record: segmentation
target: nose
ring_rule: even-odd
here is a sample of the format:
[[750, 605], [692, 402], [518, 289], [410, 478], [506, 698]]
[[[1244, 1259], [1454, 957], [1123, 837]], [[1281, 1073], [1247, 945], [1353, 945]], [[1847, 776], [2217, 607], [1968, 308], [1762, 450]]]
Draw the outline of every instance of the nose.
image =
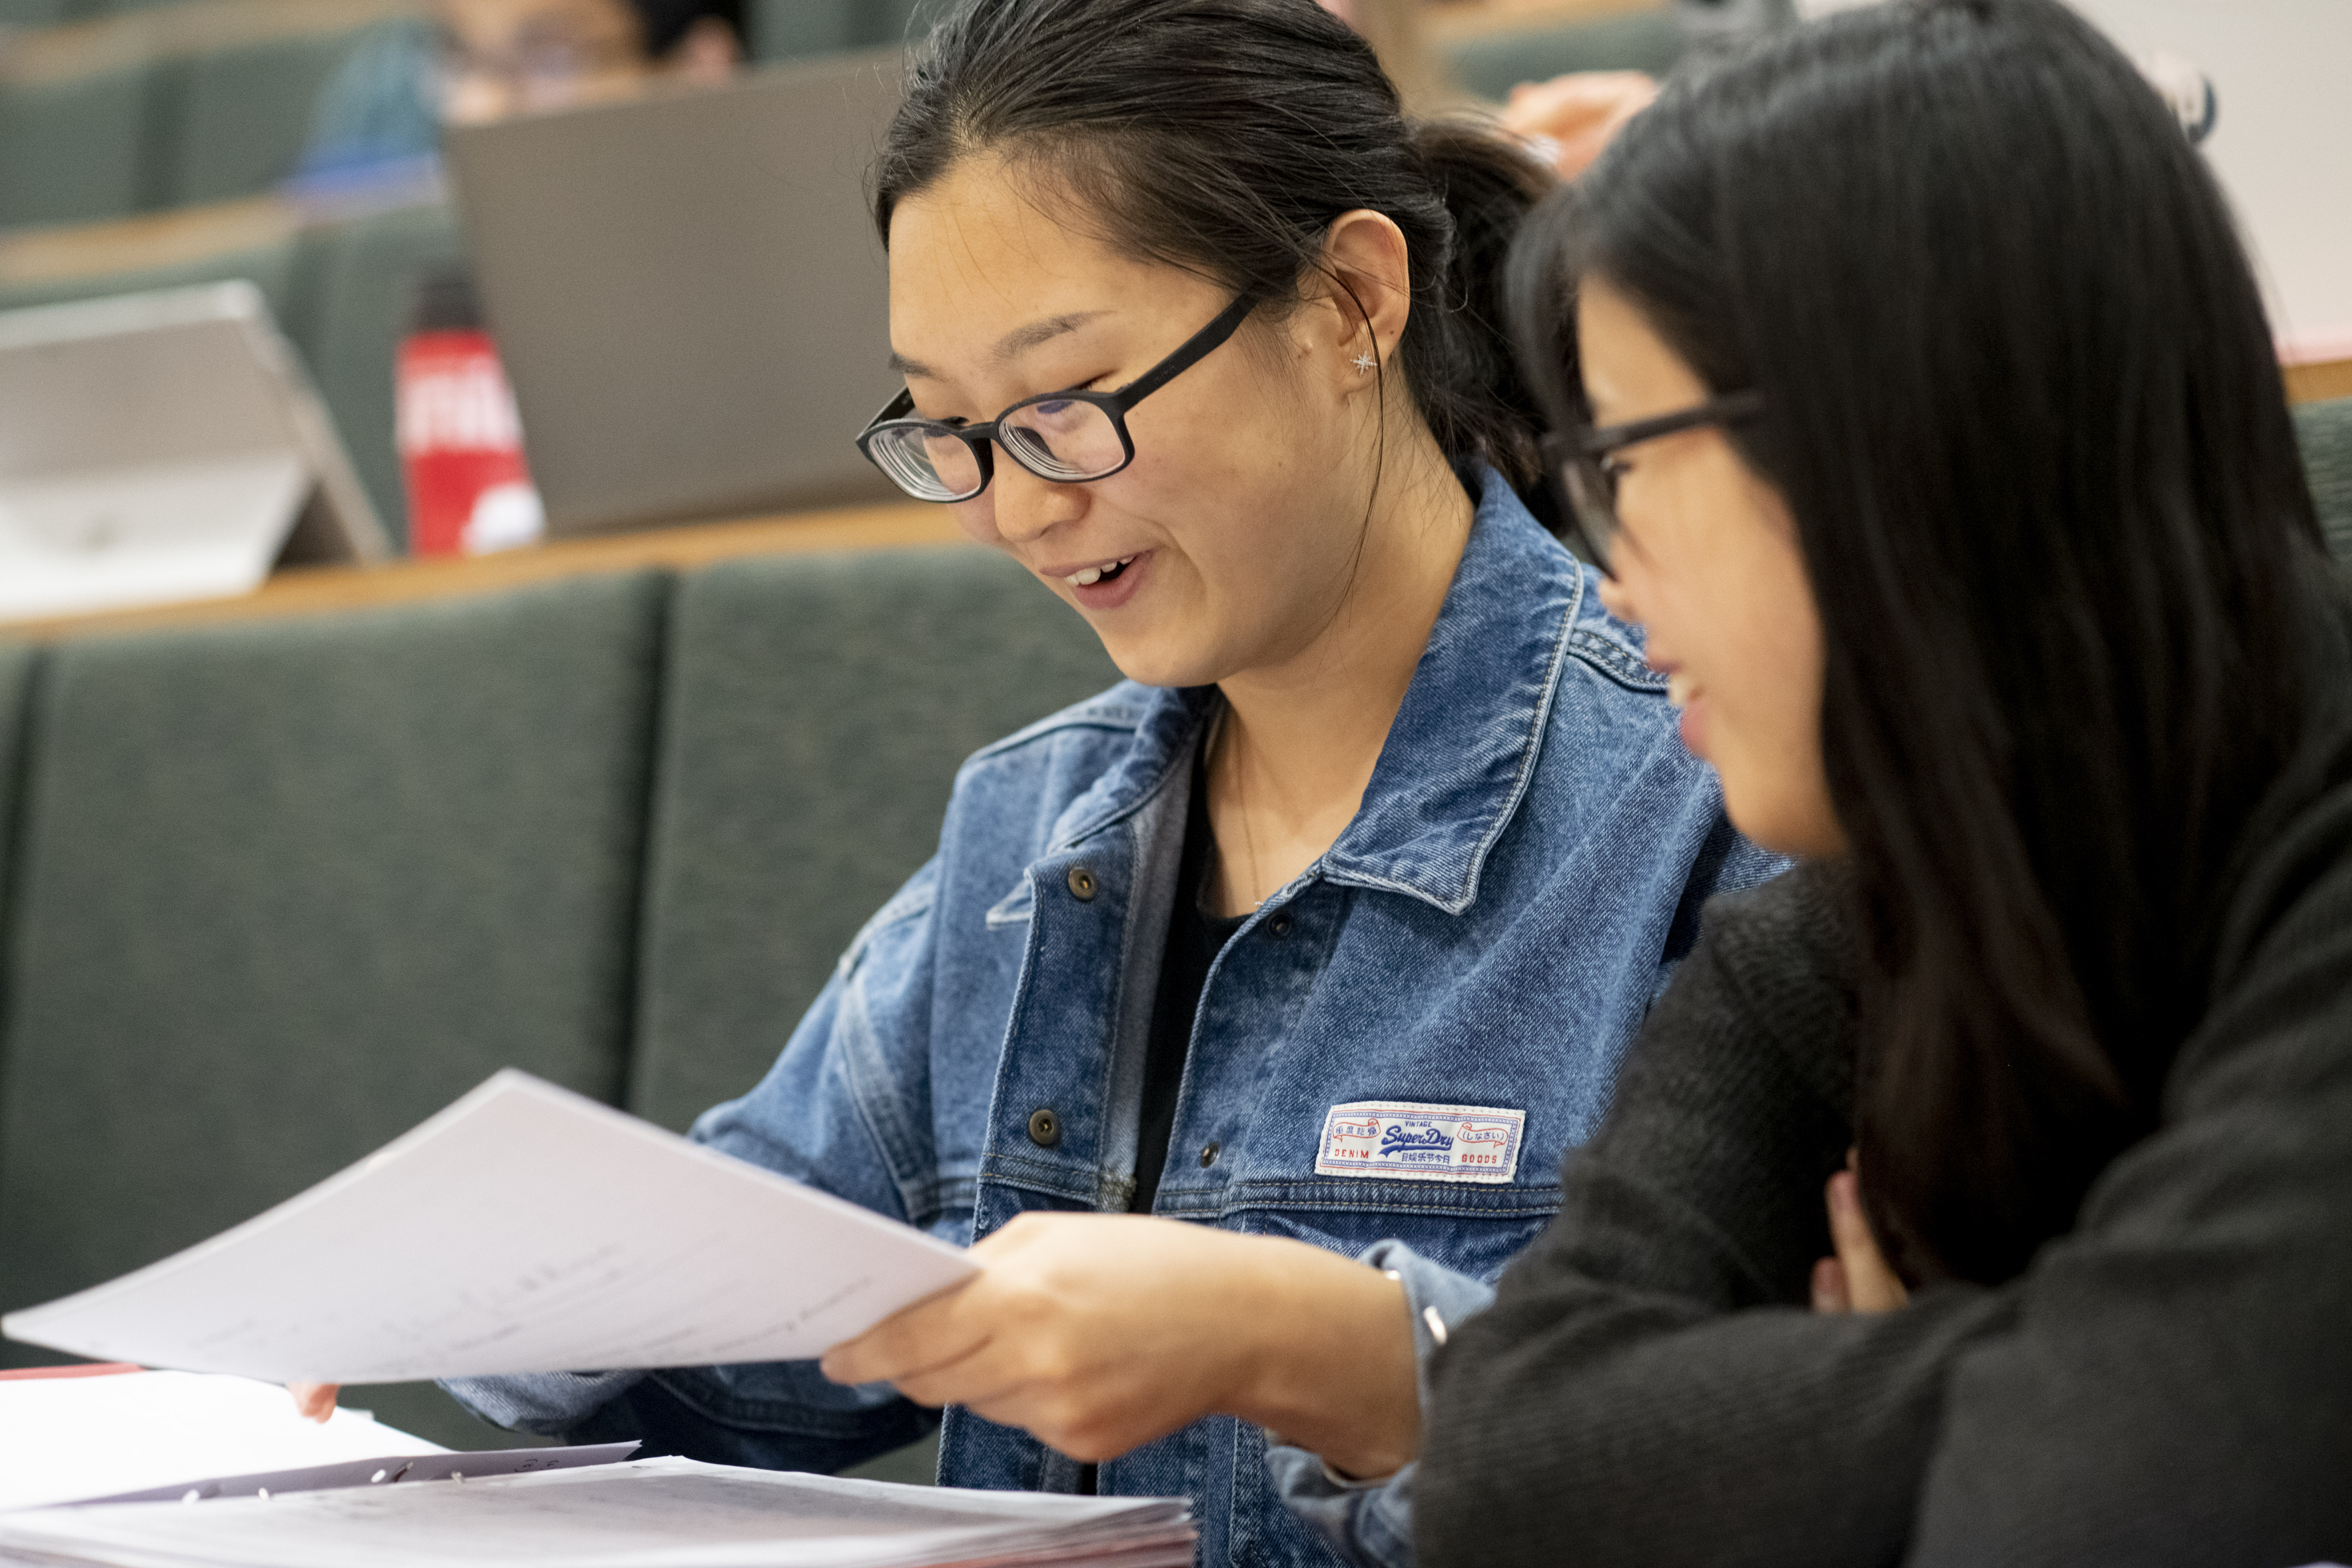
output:
[[999, 453], [989, 493], [993, 496], [993, 519], [997, 534], [1008, 544], [1015, 546], [1039, 539], [1056, 527], [1077, 521], [1087, 505], [1085, 485], [1059, 484], [1042, 479]]

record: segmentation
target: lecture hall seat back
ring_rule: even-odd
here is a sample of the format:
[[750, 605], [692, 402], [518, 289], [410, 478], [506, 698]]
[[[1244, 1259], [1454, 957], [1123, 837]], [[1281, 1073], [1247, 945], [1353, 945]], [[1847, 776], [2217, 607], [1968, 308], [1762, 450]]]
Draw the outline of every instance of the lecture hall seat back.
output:
[[33, 28], [53, 26], [67, 20], [69, 13], [68, 0], [0, 0], [0, 29]]
[[[31, 685], [37, 658], [31, 647], [0, 640], [0, 943], [5, 942], [10, 906], [5, 896], [11, 888], [21, 812], [21, 783], [26, 764], [25, 737]], [[5, 1016], [8, 980], [5, 968], [0, 966], [0, 1016]]]
[[1116, 682], [1119, 675], [1084, 621], [1018, 565], [992, 551], [951, 547], [741, 561], [710, 566], [684, 580], [673, 617], [640, 972], [641, 1003], [629, 1103], [639, 1115], [679, 1130], [710, 1104], [741, 1094], [761, 1079], [862, 924], [933, 854], [956, 770], [971, 752]]
[[86, 222], [118, 217], [149, 205], [149, 117], [162, 65], [152, 60], [135, 60], [56, 78], [0, 73], [0, 226]]
[[[0, 1310], [41, 1301], [146, 1264], [248, 1217], [370, 1152], [509, 1064], [611, 1102], [620, 1096], [667, 576], [642, 572], [424, 605], [67, 641], [42, 653], [0, 1000]], [[11, 1344], [13, 1361], [55, 1359]]]
[[452, 209], [436, 204], [318, 224], [304, 234], [294, 318], [287, 324], [337, 426], [355, 469], [399, 551], [406, 548], [406, 502], [401, 461], [394, 445], [394, 363], [397, 345], [408, 330], [419, 283], [427, 272], [464, 260], [462, 238]]
[[1499, 103], [1514, 85], [1577, 71], [1639, 70], [1661, 77], [1673, 68], [1684, 52], [1684, 37], [1671, 9], [1660, 8], [1560, 25], [1502, 30], [1453, 41], [1443, 51], [1461, 87], [1475, 96]]
[[2352, 563], [2352, 396], [2299, 405], [2294, 411], [2305, 471], [2332, 553], [2340, 561]]
[[[158, 6], [112, 5], [0, 38], [0, 226], [87, 222], [262, 195], [295, 173], [308, 142], [321, 92], [346, 59], [383, 28], [409, 26], [416, 0], [176, 0]], [[39, 6], [45, 0], [0, 0], [0, 5]]]
[[162, 150], [165, 162], [164, 186], [169, 205], [183, 205], [237, 198], [268, 191], [294, 174], [308, 143], [315, 109], [326, 84], [371, 31], [361, 27], [245, 40], [199, 50], [176, 63], [178, 78], [172, 133]]
[[898, 45], [908, 38], [919, 15], [927, 17], [949, 0], [752, 0], [747, 11], [748, 53], [760, 61], [803, 58], [835, 52]]

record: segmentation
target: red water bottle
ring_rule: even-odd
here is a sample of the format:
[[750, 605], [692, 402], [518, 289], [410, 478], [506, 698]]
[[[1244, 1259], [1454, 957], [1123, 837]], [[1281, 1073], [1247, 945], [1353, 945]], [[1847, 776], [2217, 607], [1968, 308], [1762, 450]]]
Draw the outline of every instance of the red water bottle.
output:
[[409, 549], [417, 556], [476, 554], [536, 542], [544, 530], [543, 510], [526, 467], [516, 405], [493, 342], [483, 327], [470, 279], [462, 271], [445, 271], [423, 279], [410, 333], [399, 347], [396, 363], [395, 441], [402, 458], [409, 506]]

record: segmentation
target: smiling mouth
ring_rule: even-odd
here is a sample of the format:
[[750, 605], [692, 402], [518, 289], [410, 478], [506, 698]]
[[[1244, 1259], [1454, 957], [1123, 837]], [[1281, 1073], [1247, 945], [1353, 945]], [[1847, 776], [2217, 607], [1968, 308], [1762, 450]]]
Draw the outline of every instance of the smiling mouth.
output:
[[1087, 586], [1116, 579], [1138, 556], [1130, 555], [1103, 564], [1087, 566], [1067, 576], [1065, 580], [1074, 587]]

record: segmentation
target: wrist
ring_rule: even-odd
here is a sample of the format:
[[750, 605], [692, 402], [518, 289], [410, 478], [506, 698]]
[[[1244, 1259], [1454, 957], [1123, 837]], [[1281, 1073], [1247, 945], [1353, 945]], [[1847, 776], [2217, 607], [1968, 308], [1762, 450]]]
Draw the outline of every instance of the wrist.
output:
[[1308, 1244], [1268, 1239], [1235, 1308], [1251, 1328], [1244, 1332], [1235, 1397], [1226, 1408], [1320, 1456], [1336, 1469], [1354, 1477], [1379, 1477], [1391, 1473], [1417, 1457], [1419, 1428], [1418, 1384], [1409, 1306], [1402, 1283], [1370, 1267]]

